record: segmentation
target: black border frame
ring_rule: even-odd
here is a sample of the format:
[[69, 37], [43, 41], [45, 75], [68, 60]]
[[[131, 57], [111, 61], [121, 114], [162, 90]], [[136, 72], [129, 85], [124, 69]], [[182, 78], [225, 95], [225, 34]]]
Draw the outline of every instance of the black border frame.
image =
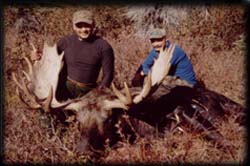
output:
[[[246, 36], [245, 40], [247, 44], [247, 49], [245, 55], [245, 59], [247, 62], [245, 67], [247, 79], [246, 77], [246, 109], [247, 117], [246, 121], [247, 134], [247, 138], [245, 159], [243, 165], [249, 165], [249, 148], [250, 150], [249, 141], [250, 140], [249, 133], [249, 107], [250, 103], [249, 98], [249, 87], [250, 83], [249, 79], [250, 61], [250, 47], [249, 43], [250, 39], [250, 0], [244, 0], [240, 1], [234, 0], [193, 0], [191, 3], [187, 1], [181, 0], [170, 1], [170, 0], [156, 0], [152, 3], [176, 4], [193, 5], [209, 4], [214, 5], [226, 4], [235, 5], [245, 5], [246, 8], [245, 13], [246, 18], [245, 31]], [[28, 6], [38, 5], [43, 6], [69, 5], [92, 4], [125, 4], [142, 5], [151, 4], [152, 0], [140, 0], [135, 2], [134, 0], [121, 1], [109, 0], [99, 2], [96, 0], [91, 1], [84, 0], [80, 1], [74, 0], [66, 0], [62, 1], [58, 0], [54, 1], [47, 1], [37, 0], [39, 1], [31, 0], [10, 0], [7, 2], [0, 2], [0, 16], [1, 22], [0, 20], [1, 27], [0, 32], [1, 40], [2, 42], [4, 33], [3, 26], [4, 17], [3, 19], [3, 11], [5, 6], [17, 6], [21, 5]], [[4, 121], [3, 117], [4, 113], [4, 104], [3, 106], [4, 96], [3, 92], [4, 86], [3, 77], [4, 73], [3, 70], [3, 66], [4, 65], [0, 65], [0, 69], [1, 75], [0, 79], [1, 83], [0, 89], [1, 93], [1, 97], [0, 118], [1, 118], [0, 125], [0, 153], [1, 163], [3, 162], [4, 156], [3, 158], [4, 146], [3, 134], [4, 128]], [[112, 163], [108, 164], [94, 163], [86, 163], [83, 165], [195, 165], [193, 166], [200, 165], [218, 165], [218, 163], [177, 163], [173, 164], [167, 163], [136, 163], [124, 164]], [[5, 63], [4, 62], [3, 55], [3, 47], [4, 43], [1, 42], [0, 49], [0, 60], [1, 64]], [[7, 165], [49, 165], [47, 164], [40, 163], [35, 164], [21, 163], [13, 163]], [[79, 163], [53, 163], [53, 165], [79, 165]], [[219, 165], [229, 165], [227, 166], [235, 165], [239, 165], [239, 163], [222, 163]]]

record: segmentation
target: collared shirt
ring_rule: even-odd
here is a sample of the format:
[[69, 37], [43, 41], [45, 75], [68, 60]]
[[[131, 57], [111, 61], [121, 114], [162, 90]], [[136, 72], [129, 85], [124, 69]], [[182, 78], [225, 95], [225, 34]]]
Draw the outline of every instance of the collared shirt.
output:
[[[192, 64], [191, 63], [185, 52], [177, 45], [176, 45], [174, 50], [173, 55], [170, 61], [171, 66], [170, 70], [168, 74], [174, 76], [176, 76], [184, 80], [185, 80], [192, 85], [195, 85], [197, 81], [195, 75]], [[147, 75], [154, 62], [154, 60], [158, 58], [158, 54], [160, 54], [154, 49], [152, 49], [151, 52], [150, 52], [142, 65], [142, 69], [144, 74]], [[170, 44], [170, 42], [168, 39], [166, 42], [166, 48], [169, 48]]]
[[102, 81], [99, 86], [106, 86], [108, 87], [113, 79], [114, 71], [114, 57], [113, 50], [109, 43], [100, 37], [94, 36], [89, 39], [85, 40], [79, 40], [79, 37], [75, 34], [62, 38], [57, 44], [59, 54], [64, 50], [64, 59], [66, 63], [67, 69], [67, 75], [72, 79], [79, 82], [89, 84], [95, 84], [97, 80], [100, 70], [102, 67], [103, 75]]

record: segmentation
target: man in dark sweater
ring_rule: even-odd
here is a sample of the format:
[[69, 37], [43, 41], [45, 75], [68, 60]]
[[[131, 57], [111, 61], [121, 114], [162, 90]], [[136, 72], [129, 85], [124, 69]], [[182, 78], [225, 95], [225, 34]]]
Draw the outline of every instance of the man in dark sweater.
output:
[[[113, 50], [110, 44], [106, 41], [93, 33], [94, 24], [93, 13], [87, 10], [81, 10], [73, 13], [73, 26], [74, 34], [66, 36], [60, 39], [57, 44], [58, 54], [64, 52], [65, 70], [67, 75], [66, 86], [71, 98], [80, 97], [87, 93], [92, 89], [96, 87], [100, 90], [104, 88], [109, 87], [113, 79], [114, 69], [114, 55]], [[103, 77], [101, 82], [98, 86], [96, 82], [101, 68], [103, 73]], [[36, 52], [32, 52], [31, 59], [36, 60], [40, 60], [40, 55]]]

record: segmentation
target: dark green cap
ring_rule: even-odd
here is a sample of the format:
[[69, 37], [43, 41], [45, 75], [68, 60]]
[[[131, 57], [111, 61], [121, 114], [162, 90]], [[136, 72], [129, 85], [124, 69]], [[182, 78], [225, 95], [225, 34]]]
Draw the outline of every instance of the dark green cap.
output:
[[84, 22], [89, 24], [93, 24], [94, 19], [93, 18], [93, 13], [91, 11], [87, 10], [78, 10], [80, 11], [76, 11], [73, 15], [73, 24], [79, 23], [80, 22]]
[[166, 30], [161, 28], [156, 28], [154, 29], [150, 32], [149, 37], [150, 39], [155, 38], [161, 38], [165, 36], [166, 36]]

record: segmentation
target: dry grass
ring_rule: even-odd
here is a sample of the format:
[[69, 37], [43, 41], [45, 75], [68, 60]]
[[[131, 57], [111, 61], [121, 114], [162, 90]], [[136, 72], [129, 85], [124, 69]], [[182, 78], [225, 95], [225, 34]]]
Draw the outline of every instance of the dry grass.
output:
[[244, 160], [246, 150], [245, 147], [245, 131], [244, 127], [235, 124], [232, 117], [230, 117], [228, 122], [220, 122], [217, 127], [220, 132], [235, 146], [232, 153], [219, 148], [215, 145], [202, 139], [202, 133], [195, 133], [190, 131], [186, 131], [182, 132], [178, 131], [167, 134], [160, 138], [156, 135], [149, 139], [142, 138], [137, 141], [135, 145], [123, 144], [118, 148], [110, 152], [109, 155], [103, 158], [103, 162], [114, 163], [128, 163], [132, 162], [137, 163], [190, 163], [242, 163]]
[[[220, 123], [219, 130], [233, 145], [235, 145], [233, 156], [229, 153], [217, 148], [217, 147], [209, 142], [203, 140], [200, 136], [200, 134], [188, 132], [180, 133], [171, 133], [162, 138], [157, 138], [157, 136], [150, 139], [139, 138], [135, 144], [131, 145], [127, 143], [121, 143], [119, 148], [114, 149], [106, 148], [106, 155], [100, 159], [100, 162], [107, 163], [131, 163], [166, 162], [170, 163], [183, 162], [199, 163], [206, 162], [212, 163], [231, 162], [242, 163], [244, 159], [245, 149], [245, 132], [243, 127], [240, 127], [232, 121]], [[57, 126], [58, 134], [58, 138], [52, 131], [49, 120], [45, 117], [32, 111], [28, 112], [23, 112], [23, 110], [16, 110], [23, 114], [18, 117], [13, 116], [13, 113], [8, 113], [6, 117], [8, 129], [5, 130], [5, 161], [10, 162], [22, 162], [26, 163], [47, 162], [51, 163], [60, 162], [85, 162], [89, 161], [89, 157], [75, 153], [75, 148], [80, 136], [76, 123], [66, 128], [65, 126]], [[13, 119], [9, 119], [10, 115]]]
[[[58, 122], [54, 122], [52, 117], [46, 115], [40, 111], [25, 109], [15, 95], [15, 87], [10, 78], [10, 72], [17, 72], [26, 65], [22, 58], [28, 55], [30, 48], [28, 44], [32, 40], [40, 49], [48, 33], [52, 36], [52, 41], [56, 41], [62, 36], [71, 32], [71, 14], [79, 7], [63, 6], [52, 8], [42, 8], [38, 6], [30, 7], [24, 7], [24, 15], [18, 7], [8, 7], [4, 8], [4, 115], [4, 163], [68, 163], [95, 162], [93, 158], [76, 152], [76, 146], [80, 139], [80, 135], [77, 122], [67, 125]], [[244, 89], [245, 91], [244, 54], [243, 30], [244, 21], [242, 17], [244, 11], [242, 7], [218, 6], [207, 7], [209, 14], [207, 18], [204, 14], [206, 8], [190, 8], [187, 16], [178, 26], [168, 27], [170, 39], [179, 44], [185, 50], [192, 61], [198, 78], [203, 80], [209, 89], [217, 91], [241, 104], [245, 102]], [[245, 129], [234, 123], [233, 117], [229, 117], [227, 121], [219, 122], [217, 125], [219, 130], [235, 147], [232, 154], [219, 149], [215, 145], [205, 141], [200, 137], [201, 133], [194, 133], [190, 131], [170, 133], [162, 137], [155, 136], [149, 139], [139, 138], [132, 146], [125, 141], [116, 148], [107, 148], [104, 155], [96, 161], [104, 163], [135, 163], [142, 162], [153, 163], [166, 162], [170, 163], [189, 162], [194, 163], [198, 162], [213, 163], [231, 162], [242, 164], [245, 156], [245, 144], [246, 140]], [[136, 26], [119, 15], [124, 9], [120, 10], [118, 6], [101, 8], [97, 6], [93, 9], [104, 14], [96, 16], [99, 28], [104, 27], [107, 32], [100, 31], [114, 48], [116, 58], [114, 83], [120, 87], [124, 81], [130, 82], [137, 68], [146, 56], [150, 48], [148, 41], [142, 34], [138, 36], [132, 35], [137, 31]], [[114, 11], [115, 16], [106, 22], [99, 21], [113, 16]], [[117, 26], [112, 26], [115, 19]]]

